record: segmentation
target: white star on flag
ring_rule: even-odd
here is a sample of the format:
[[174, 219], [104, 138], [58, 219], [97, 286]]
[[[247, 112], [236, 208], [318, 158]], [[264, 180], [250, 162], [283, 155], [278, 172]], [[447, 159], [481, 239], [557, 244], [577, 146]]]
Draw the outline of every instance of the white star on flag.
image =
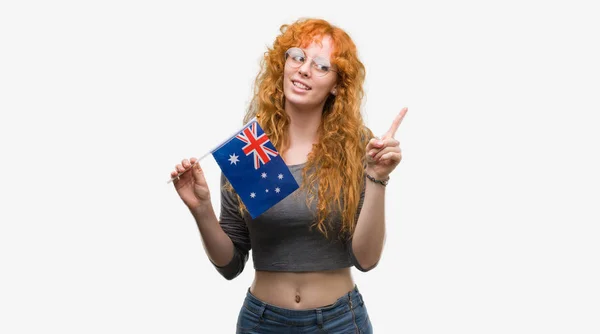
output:
[[276, 189], [275, 187], [275, 192], [278, 193], [280, 192], [280, 188], [278, 186]]
[[250, 195], [251, 198], [255, 198], [256, 196], [256, 195], [253, 191]]
[[279, 174], [278, 177], [280, 180], [283, 179], [283, 174]]
[[238, 161], [239, 162], [238, 155], [237, 157], [235, 153], [229, 156], [231, 157], [228, 159], [230, 162], [230, 164], [235, 164], [236, 166]]
[[268, 193], [269, 191], [269, 189], [266, 189], [265, 192]]
[[264, 171], [261, 175], [262, 178], [266, 178], [267, 176], [267, 175]]

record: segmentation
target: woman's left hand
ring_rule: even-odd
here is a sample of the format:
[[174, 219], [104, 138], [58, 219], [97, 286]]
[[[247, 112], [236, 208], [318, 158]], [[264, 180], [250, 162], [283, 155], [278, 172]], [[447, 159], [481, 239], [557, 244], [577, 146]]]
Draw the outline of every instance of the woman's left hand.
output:
[[376, 138], [372, 138], [367, 145], [366, 150], [366, 157], [367, 165], [366, 172], [370, 175], [379, 180], [386, 179], [389, 175], [397, 166], [400, 162], [402, 158], [399, 143], [394, 137], [408, 109], [405, 106], [396, 117], [388, 131], [385, 133], [381, 139]]

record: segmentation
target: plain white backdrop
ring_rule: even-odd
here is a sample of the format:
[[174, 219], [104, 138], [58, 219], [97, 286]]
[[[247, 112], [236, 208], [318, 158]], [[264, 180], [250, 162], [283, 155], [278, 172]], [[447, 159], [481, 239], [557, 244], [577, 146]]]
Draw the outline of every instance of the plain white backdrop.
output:
[[[254, 275], [251, 259], [241, 277], [226, 282], [212, 267], [205, 254], [194, 221], [167, 180], [174, 165], [184, 158], [203, 154], [241, 124], [263, 52], [279, 32], [279, 26], [302, 17], [322, 17], [346, 30], [356, 43], [367, 70], [365, 119], [375, 134], [382, 134], [402, 107], [410, 108], [398, 133], [404, 159], [391, 176], [386, 198], [388, 235], [383, 257], [377, 269], [365, 274], [353, 269], [354, 278], [364, 296], [376, 333], [600, 333], [600, 286], [598, 120], [600, 109], [599, 21], [590, 1], [423, 1], [401, 2], [305, 1], [222, 2], [121, 0], [117, 1], [5, 1], [0, 4], [0, 97], [1, 181], [0, 188], [0, 333], [233, 333], [239, 309]], [[219, 169], [211, 156], [203, 161], [217, 213]]]

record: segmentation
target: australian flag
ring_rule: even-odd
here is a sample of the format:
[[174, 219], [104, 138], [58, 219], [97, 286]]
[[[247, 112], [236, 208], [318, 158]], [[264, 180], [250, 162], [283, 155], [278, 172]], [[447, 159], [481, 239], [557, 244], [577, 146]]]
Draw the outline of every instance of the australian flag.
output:
[[224, 174], [242, 200], [253, 219], [257, 217], [293, 192], [299, 187], [289, 169], [256, 120], [253, 119], [238, 133], [225, 141], [223, 145], [212, 151], [213, 156]]

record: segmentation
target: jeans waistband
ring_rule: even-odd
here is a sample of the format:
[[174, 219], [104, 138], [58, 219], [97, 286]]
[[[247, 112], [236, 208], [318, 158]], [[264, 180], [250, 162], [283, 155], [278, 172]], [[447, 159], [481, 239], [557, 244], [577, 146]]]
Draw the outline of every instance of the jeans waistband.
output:
[[356, 284], [354, 289], [344, 295], [331, 305], [311, 309], [299, 310], [288, 309], [275, 306], [262, 301], [255, 296], [248, 290], [244, 305], [248, 310], [263, 318], [269, 319], [277, 322], [295, 326], [304, 326], [314, 324], [321, 325], [325, 322], [353, 309], [363, 304], [362, 296], [359, 292]]

